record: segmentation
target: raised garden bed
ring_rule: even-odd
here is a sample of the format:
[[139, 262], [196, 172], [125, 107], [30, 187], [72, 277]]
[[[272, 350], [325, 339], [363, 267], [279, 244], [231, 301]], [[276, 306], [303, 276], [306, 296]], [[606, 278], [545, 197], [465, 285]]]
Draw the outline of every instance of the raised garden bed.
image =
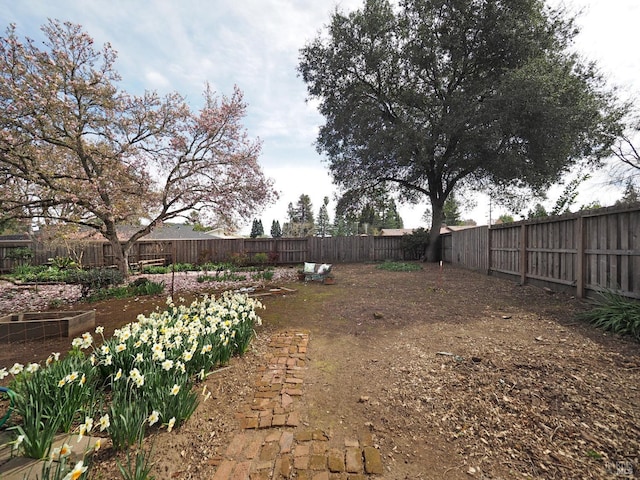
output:
[[9, 343], [28, 340], [36, 340], [55, 337], [71, 337], [95, 328], [95, 310], [87, 311], [45, 312], [30, 312], [11, 314], [0, 317], [0, 343]]

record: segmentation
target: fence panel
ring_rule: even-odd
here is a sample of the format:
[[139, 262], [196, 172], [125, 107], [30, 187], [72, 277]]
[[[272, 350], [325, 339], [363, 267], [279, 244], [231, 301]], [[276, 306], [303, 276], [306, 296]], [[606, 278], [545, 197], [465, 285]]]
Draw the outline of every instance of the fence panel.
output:
[[577, 252], [576, 238], [574, 234], [576, 218], [540, 223], [524, 224], [519, 227], [526, 229], [526, 268], [525, 277], [528, 278], [568, 285], [576, 285], [575, 259]]
[[584, 218], [585, 240], [585, 288], [593, 291], [605, 288], [619, 290], [625, 292], [636, 298], [640, 298], [640, 210], [612, 213], [606, 216], [593, 216]]
[[[520, 249], [521, 235], [519, 226], [508, 226], [496, 229], [491, 228], [489, 232], [490, 238], [490, 259], [489, 270], [509, 274], [520, 275]], [[454, 232], [455, 235], [462, 232]]]
[[453, 233], [451, 237], [451, 261], [455, 264], [463, 265], [470, 269], [487, 272], [489, 267], [489, 259], [487, 254], [489, 246], [488, 226], [480, 227], [462, 230]]

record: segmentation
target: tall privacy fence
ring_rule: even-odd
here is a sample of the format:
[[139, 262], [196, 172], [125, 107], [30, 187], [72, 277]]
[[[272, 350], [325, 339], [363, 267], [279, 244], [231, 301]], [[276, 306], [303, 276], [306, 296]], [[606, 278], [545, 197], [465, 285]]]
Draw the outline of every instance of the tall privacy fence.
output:
[[[129, 258], [130, 263], [146, 260], [163, 259], [167, 265], [171, 263], [185, 263], [202, 264], [208, 262], [218, 263], [230, 261], [242, 257], [250, 262], [256, 254], [266, 254], [271, 263], [284, 264], [298, 264], [304, 262], [344, 263], [355, 262], [394, 260], [414, 260], [401, 247], [401, 237], [365, 236], [354, 236], [352, 237], [331, 237], [243, 239], [170, 240], [156, 241], [139, 240], [132, 248]], [[49, 259], [57, 257], [70, 257], [88, 268], [114, 265], [114, 257], [110, 243], [98, 241], [76, 243], [45, 244], [29, 240], [17, 241], [0, 241], [0, 272], [10, 272], [20, 261], [14, 258], [16, 249], [23, 247], [31, 249], [33, 256], [30, 262], [35, 265], [47, 263]]]
[[581, 298], [603, 289], [614, 289], [626, 296], [640, 299], [640, 207], [628, 208], [612, 208], [581, 212], [565, 216], [498, 225], [463, 230], [444, 235], [442, 245], [443, 259], [448, 262], [489, 274], [504, 276], [523, 283], [529, 283], [571, 293]]

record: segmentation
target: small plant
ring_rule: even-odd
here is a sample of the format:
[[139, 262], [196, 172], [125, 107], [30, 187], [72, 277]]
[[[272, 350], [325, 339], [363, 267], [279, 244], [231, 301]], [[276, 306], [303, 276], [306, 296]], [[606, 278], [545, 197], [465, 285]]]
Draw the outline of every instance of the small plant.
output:
[[598, 293], [596, 297], [593, 301], [593, 308], [588, 311], [578, 314], [578, 318], [589, 322], [598, 328], [618, 334], [623, 335], [629, 335], [640, 341], [640, 302], [623, 296], [611, 290], [605, 290]]
[[414, 263], [398, 262], [386, 261], [379, 265], [375, 268], [382, 270], [391, 271], [416, 271], [421, 269], [421, 265]]
[[142, 273], [151, 274], [163, 274], [170, 273], [171, 271], [171, 267], [157, 266], [146, 266], [142, 268]]
[[269, 259], [267, 254], [265, 253], [256, 253], [253, 258], [254, 262], [258, 265], [263, 265], [267, 263]]
[[56, 257], [48, 259], [49, 263], [54, 267], [61, 270], [71, 268], [77, 268], [77, 264], [71, 257], [66, 257], [56, 256]]
[[268, 281], [272, 280], [275, 272], [271, 269], [267, 269], [256, 273], [252, 275], [252, 279], [257, 281], [264, 280]]

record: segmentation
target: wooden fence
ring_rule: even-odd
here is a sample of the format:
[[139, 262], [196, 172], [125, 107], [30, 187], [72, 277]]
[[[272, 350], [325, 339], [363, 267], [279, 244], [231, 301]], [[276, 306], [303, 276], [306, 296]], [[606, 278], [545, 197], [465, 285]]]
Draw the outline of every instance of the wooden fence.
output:
[[616, 290], [626, 296], [640, 299], [640, 207], [630, 208], [612, 208], [581, 212], [566, 216], [519, 222], [457, 231], [445, 236], [442, 249], [444, 260], [468, 268], [491, 274], [506, 276], [522, 283], [530, 283], [570, 292], [581, 298], [604, 289]]
[[[221, 263], [241, 256], [251, 263], [257, 253], [263, 253], [268, 256], [270, 263], [285, 264], [298, 264], [304, 262], [342, 263], [393, 260], [411, 260], [408, 253], [403, 250], [400, 237], [364, 236], [352, 236], [350, 237], [330, 237], [242, 239], [169, 240], [157, 241], [139, 240], [132, 248], [129, 258], [130, 263], [142, 260], [164, 259], [166, 264], [174, 263], [185, 263], [202, 264], [208, 262]], [[13, 249], [24, 247], [32, 248], [34, 255], [30, 263], [38, 265], [47, 263], [49, 259], [56, 257], [70, 257], [79, 261], [83, 266], [90, 267], [108, 266], [114, 264], [113, 250], [108, 242], [86, 242], [75, 244], [63, 244], [55, 245], [21, 240], [19, 241], [0, 241], [0, 272], [9, 272], [20, 262], [10, 258], [9, 252]]]

